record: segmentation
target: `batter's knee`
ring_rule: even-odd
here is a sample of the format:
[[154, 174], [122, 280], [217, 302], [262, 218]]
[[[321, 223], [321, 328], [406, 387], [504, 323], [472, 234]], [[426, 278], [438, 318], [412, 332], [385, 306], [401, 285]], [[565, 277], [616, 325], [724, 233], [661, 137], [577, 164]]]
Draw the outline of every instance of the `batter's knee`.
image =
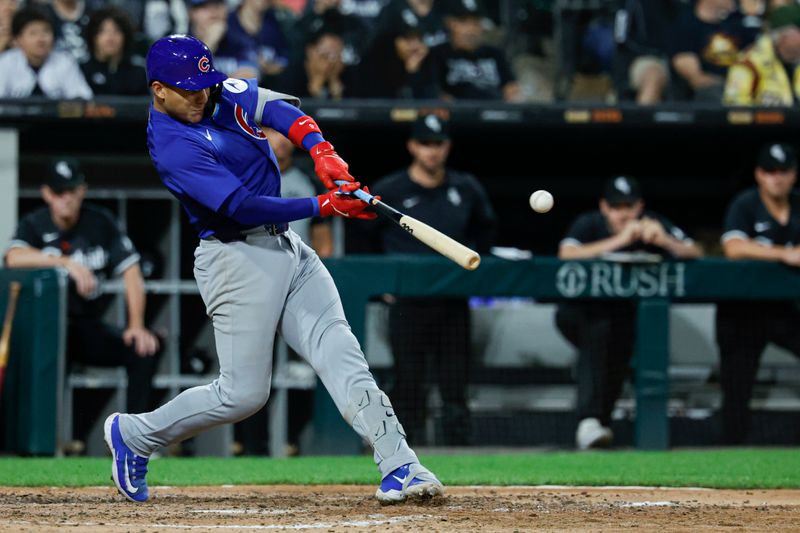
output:
[[224, 398], [223, 405], [225, 409], [226, 419], [232, 422], [238, 421], [248, 417], [260, 410], [267, 402], [269, 395], [269, 390], [260, 390], [256, 391], [245, 388], [238, 388], [234, 387]]

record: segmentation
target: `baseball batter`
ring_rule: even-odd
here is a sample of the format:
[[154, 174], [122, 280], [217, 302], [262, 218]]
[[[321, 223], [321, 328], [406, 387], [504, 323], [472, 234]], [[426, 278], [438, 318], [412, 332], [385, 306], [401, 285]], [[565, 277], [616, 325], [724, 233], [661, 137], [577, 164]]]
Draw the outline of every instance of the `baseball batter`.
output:
[[[214, 330], [221, 375], [209, 385], [188, 389], [155, 411], [141, 414], [111, 414], [105, 422], [105, 439], [113, 454], [112, 475], [117, 488], [127, 499], [141, 503], [149, 498], [145, 477], [149, 456], [158, 448], [186, 439], [216, 425], [238, 421], [258, 411], [268, 400], [271, 378], [273, 341], [277, 329], [288, 344], [314, 367], [344, 418], [371, 444], [382, 480], [375, 497], [386, 503], [443, 494], [443, 486], [431, 472], [422, 466], [412, 449], [386, 395], [377, 386], [359, 346], [346, 321], [335, 284], [317, 256], [286, 224], [291, 221], [314, 216], [376, 217], [363, 209], [367, 204], [346, 194], [361, 187], [348, 172], [348, 166], [324, 139], [314, 120], [297, 109], [298, 99], [258, 87], [254, 80], [232, 79], [215, 70], [209, 47], [193, 37], [173, 34], [154, 42], [147, 55], [147, 73], [153, 96], [147, 132], [150, 155], [166, 187], [179, 199], [201, 239], [195, 253], [194, 274]], [[280, 198], [280, 170], [260, 125], [271, 127], [310, 152], [318, 175], [329, 192], [312, 198]], [[338, 189], [333, 180], [350, 182]]]

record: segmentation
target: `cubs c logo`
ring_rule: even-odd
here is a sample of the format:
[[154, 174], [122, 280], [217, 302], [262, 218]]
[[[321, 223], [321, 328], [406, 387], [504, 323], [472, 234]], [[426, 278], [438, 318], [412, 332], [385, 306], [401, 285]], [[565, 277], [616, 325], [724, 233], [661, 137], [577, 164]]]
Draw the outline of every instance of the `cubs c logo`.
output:
[[264, 140], [267, 138], [265, 133], [256, 126], [251, 126], [247, 120], [247, 115], [241, 107], [237, 104], [235, 104], [235, 119], [240, 128], [253, 138], [260, 140]]
[[209, 71], [210, 69], [210, 63], [209, 59], [205, 56], [204, 56], [199, 59], [198, 64], [198, 68], [201, 72], [205, 73]]

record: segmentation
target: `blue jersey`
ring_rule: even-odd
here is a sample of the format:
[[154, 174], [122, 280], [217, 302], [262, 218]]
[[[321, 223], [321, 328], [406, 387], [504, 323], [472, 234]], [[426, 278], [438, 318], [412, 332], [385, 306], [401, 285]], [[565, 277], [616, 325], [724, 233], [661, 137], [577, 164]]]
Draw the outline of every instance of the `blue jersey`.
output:
[[[212, 114], [196, 124], [184, 123], [154, 109], [151, 103], [147, 132], [150, 156], [164, 184], [180, 201], [201, 238], [217, 235], [231, 235], [253, 226], [236, 222], [230, 215], [249, 197], [280, 197], [280, 173], [278, 164], [265, 135], [258, 125], [256, 114], [258, 99], [258, 87], [255, 80], [241, 80], [229, 78], [224, 82]], [[288, 126], [283, 119], [280, 124], [272, 124], [266, 110], [262, 121], [285, 134]], [[271, 222], [276, 223], [290, 221], [280, 211]], [[309, 207], [308, 217], [314, 209]]]

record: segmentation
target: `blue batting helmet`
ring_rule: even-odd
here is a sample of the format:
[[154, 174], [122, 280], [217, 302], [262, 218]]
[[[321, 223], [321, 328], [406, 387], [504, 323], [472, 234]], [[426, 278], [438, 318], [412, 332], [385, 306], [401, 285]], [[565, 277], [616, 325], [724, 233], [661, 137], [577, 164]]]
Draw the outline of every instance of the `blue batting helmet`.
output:
[[220, 83], [228, 77], [214, 68], [212, 54], [206, 44], [192, 36], [181, 34], [175, 34], [163, 37], [156, 41], [149, 49], [146, 60], [147, 77], [149, 85], [154, 81], [159, 81], [175, 87], [188, 90], [201, 90]]

